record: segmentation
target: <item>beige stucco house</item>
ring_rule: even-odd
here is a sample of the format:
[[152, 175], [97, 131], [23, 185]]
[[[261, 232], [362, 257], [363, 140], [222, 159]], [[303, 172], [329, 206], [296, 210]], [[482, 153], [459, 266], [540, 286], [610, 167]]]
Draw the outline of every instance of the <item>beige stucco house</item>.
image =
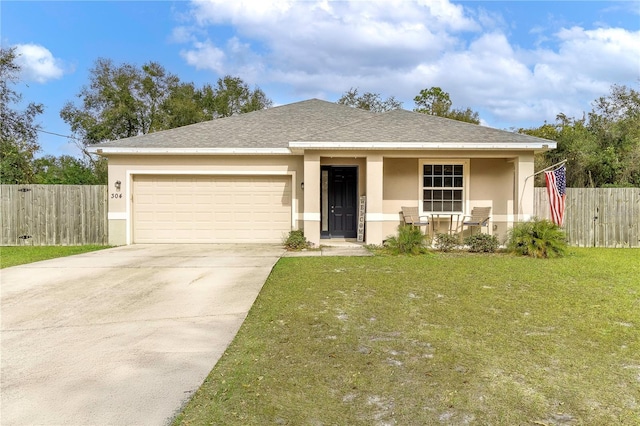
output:
[[[317, 245], [326, 238], [355, 239], [364, 228], [364, 242], [379, 245], [385, 237], [396, 232], [402, 206], [418, 206], [421, 214], [439, 219], [431, 222], [444, 231], [475, 206], [491, 206], [491, 222], [486, 230], [502, 238], [514, 222], [529, 219], [533, 214], [533, 179], [526, 179], [534, 173], [534, 153], [555, 148], [553, 141], [403, 110], [375, 113], [315, 99], [97, 145], [91, 150], [109, 159], [109, 242], [115, 245], [138, 243], [279, 243], [290, 230], [302, 228], [308, 240]], [[362, 196], [366, 198], [364, 212], [359, 208]]]

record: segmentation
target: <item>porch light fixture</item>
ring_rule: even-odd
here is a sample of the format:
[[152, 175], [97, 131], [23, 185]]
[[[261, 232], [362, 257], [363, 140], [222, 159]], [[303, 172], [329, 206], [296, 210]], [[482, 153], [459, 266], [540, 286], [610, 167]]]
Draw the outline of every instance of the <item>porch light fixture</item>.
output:
[[304, 182], [300, 182], [302, 183], [300, 185], [302, 190], [304, 190]]
[[116, 190], [119, 191], [121, 190], [121, 182], [122, 181], [119, 180], [115, 181], [114, 185]]

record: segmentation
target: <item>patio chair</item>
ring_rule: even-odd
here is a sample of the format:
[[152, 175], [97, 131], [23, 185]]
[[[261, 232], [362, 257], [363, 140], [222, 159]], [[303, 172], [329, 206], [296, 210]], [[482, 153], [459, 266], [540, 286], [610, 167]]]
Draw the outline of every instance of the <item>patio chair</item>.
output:
[[486, 226], [488, 232], [489, 221], [490, 217], [491, 207], [474, 207], [471, 212], [471, 214], [463, 217], [462, 222], [463, 230], [465, 225], [470, 228], [471, 235], [473, 235], [473, 231], [474, 227], [480, 228], [480, 232], [483, 226]]
[[418, 207], [401, 207], [403, 219], [405, 224], [420, 227], [425, 225], [425, 236], [428, 232], [429, 221], [426, 216], [420, 216], [419, 214]]

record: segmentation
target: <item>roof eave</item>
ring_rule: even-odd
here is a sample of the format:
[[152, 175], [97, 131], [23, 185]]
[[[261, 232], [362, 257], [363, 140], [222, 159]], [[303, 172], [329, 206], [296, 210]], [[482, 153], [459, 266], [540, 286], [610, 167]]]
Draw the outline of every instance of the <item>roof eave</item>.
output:
[[88, 152], [104, 156], [119, 155], [289, 155], [293, 152], [287, 148], [169, 148], [129, 147], [106, 147], [94, 146], [88, 148]]
[[289, 147], [292, 153], [299, 153], [308, 150], [387, 150], [391, 149], [396, 150], [470, 150], [517, 150], [541, 152], [557, 148], [557, 144], [551, 141], [539, 142], [534, 143], [530, 142], [525, 143], [519, 142], [467, 142], [457, 143], [435, 142], [321, 142], [297, 141], [289, 143]]

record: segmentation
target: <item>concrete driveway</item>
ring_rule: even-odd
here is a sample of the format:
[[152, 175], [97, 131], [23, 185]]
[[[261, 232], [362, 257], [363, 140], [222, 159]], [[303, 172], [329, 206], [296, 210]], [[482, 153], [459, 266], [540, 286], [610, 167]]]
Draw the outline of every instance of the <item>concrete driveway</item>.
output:
[[5, 269], [1, 271], [1, 391], [0, 424], [5, 425], [159, 425], [168, 424], [206, 377], [235, 335], [273, 266], [284, 251], [279, 247], [258, 245], [132, 245]]

